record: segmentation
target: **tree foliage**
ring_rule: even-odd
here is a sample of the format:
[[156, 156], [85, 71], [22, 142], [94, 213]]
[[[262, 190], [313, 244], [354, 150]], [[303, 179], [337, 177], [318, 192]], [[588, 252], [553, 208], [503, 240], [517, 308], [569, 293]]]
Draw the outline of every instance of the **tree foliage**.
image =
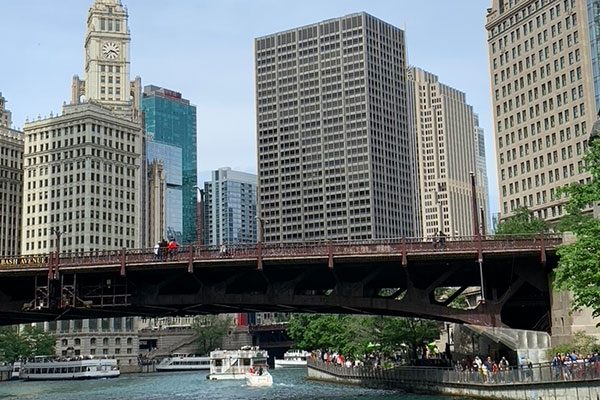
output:
[[287, 331], [290, 338], [295, 341], [297, 348], [310, 351], [318, 349], [337, 352], [348, 356], [359, 357], [368, 352], [375, 344], [380, 352], [391, 353], [403, 349], [408, 345], [411, 349], [415, 358], [418, 347], [424, 343], [439, 338], [440, 330], [437, 323], [420, 319], [364, 316], [334, 315], [320, 315], [298, 314], [291, 317]]
[[573, 309], [580, 309], [589, 306], [594, 317], [600, 317], [600, 221], [583, 212], [591, 206], [600, 202], [600, 139], [592, 143], [584, 159], [585, 164], [584, 168], [591, 174], [591, 180], [587, 183], [576, 183], [561, 189], [559, 193], [568, 196], [566, 206], [567, 215], [561, 222], [561, 230], [572, 232], [575, 236], [575, 241], [558, 249], [559, 265], [554, 271], [555, 287], [559, 289], [572, 291], [573, 295]]
[[196, 337], [196, 342], [200, 349], [200, 353], [204, 355], [215, 349], [220, 345], [222, 338], [226, 333], [232, 323], [231, 318], [215, 315], [196, 316], [192, 324], [192, 329], [194, 329]]
[[44, 355], [55, 355], [55, 339], [49, 334], [39, 328], [28, 326], [19, 332], [18, 326], [9, 326], [5, 327], [0, 327], [0, 360], [11, 363], [17, 360]]
[[547, 350], [546, 354], [549, 359], [551, 359], [558, 353], [564, 354], [569, 352], [573, 352], [584, 357], [598, 349], [598, 344], [597, 339], [593, 336], [589, 335], [582, 331], [576, 331], [574, 334], [570, 343], [557, 345]]
[[499, 223], [496, 229], [496, 235], [536, 235], [541, 233], [545, 233], [549, 231], [549, 225], [545, 220], [534, 217], [527, 207], [521, 207], [516, 209], [514, 215]]

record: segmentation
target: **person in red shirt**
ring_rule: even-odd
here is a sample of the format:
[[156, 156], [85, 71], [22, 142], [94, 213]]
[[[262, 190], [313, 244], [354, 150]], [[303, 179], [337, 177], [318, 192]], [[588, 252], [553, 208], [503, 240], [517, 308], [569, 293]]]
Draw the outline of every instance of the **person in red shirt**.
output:
[[178, 249], [178, 246], [175, 240], [171, 239], [168, 244], [167, 248], [170, 260], [173, 260]]

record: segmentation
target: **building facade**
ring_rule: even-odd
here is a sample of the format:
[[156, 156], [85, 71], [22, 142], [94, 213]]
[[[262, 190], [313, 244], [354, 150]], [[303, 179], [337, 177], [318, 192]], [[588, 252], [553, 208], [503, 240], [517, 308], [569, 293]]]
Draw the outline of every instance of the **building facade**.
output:
[[432, 237], [442, 231], [446, 237], [474, 235], [473, 194], [470, 174], [474, 172], [476, 179], [477, 219], [481, 218], [479, 207], [484, 209], [483, 215], [488, 215], [487, 194], [487, 181], [483, 131], [478, 125], [478, 119], [471, 106], [466, 103], [466, 97], [464, 93], [441, 83], [436, 75], [418, 68], [410, 68], [408, 73], [409, 91], [413, 94], [414, 116], [414, 127], [416, 135], [421, 227], [423, 237]]
[[417, 201], [414, 137], [410, 135], [407, 119], [406, 70], [404, 31], [364, 13], [358, 13], [255, 39], [255, 57], [259, 199], [259, 214], [263, 224], [265, 241], [288, 241], [334, 239], [361, 239], [412, 236], [418, 229], [414, 220]]
[[152, 161], [148, 165], [148, 210], [149, 244], [158, 243], [167, 238], [165, 234], [167, 225], [166, 218], [166, 187], [167, 189], [164, 167], [162, 159]]
[[[600, 0], [493, 0], [487, 16], [487, 25], [492, 95], [499, 188], [500, 220], [510, 216], [517, 207], [527, 206], [538, 217], [554, 222], [565, 214], [564, 198], [555, 198], [557, 188], [574, 183], [590, 181], [589, 175], [583, 171], [583, 158], [589, 133], [600, 107], [600, 67], [599, 62]], [[551, 326], [553, 344], [568, 343], [572, 334], [578, 331], [599, 335], [590, 309], [570, 312], [570, 293], [552, 293]]]
[[0, 92], [0, 256], [18, 255], [20, 251], [23, 177], [23, 136], [21, 132], [11, 128], [11, 113], [5, 107], [6, 101]]
[[228, 168], [221, 168], [212, 172], [212, 181], [204, 183], [203, 200], [204, 207], [203, 218], [203, 230], [204, 236], [203, 245], [219, 245], [223, 243], [227, 245], [238, 244], [254, 244], [258, 241], [256, 204], [257, 190], [257, 175], [232, 170]]
[[[150, 165], [159, 162], [162, 164], [164, 173], [164, 189], [163, 187], [165, 201], [162, 205], [163, 209], [161, 212], [164, 216], [164, 224], [157, 221], [149, 221], [151, 226], [158, 228], [160, 223], [162, 227], [158, 240], [165, 239], [174, 240], [179, 243], [183, 243], [183, 226], [184, 222], [183, 209], [184, 197], [182, 167], [182, 150], [180, 147], [159, 143], [149, 140], [146, 145], [147, 153], [147, 160]], [[157, 242], [153, 241], [150, 245]]]
[[47, 253], [51, 251], [84, 251], [123, 248], [138, 248], [142, 240], [143, 222], [141, 210], [145, 199], [141, 191], [145, 174], [143, 162], [144, 152], [140, 104], [141, 80], [129, 81], [129, 33], [126, 10], [118, 0], [96, 0], [89, 10], [87, 22], [85, 80], [73, 77], [71, 104], [63, 106], [62, 115], [26, 122], [24, 129], [24, 172], [22, 254]]
[[139, 348], [138, 323], [137, 318], [129, 317], [116, 317], [114, 318], [107, 318], [83, 320], [66, 320], [37, 323], [36, 326], [53, 335], [56, 339], [55, 351], [57, 356], [87, 356], [115, 358], [118, 362], [121, 372], [137, 372]]
[[148, 143], [148, 162], [162, 157], [167, 178], [167, 199], [166, 203], [167, 223], [166, 235], [184, 244], [196, 242], [197, 167], [196, 130], [196, 107], [182, 97], [181, 93], [155, 86], [151, 85], [144, 87], [142, 105], [145, 115], [145, 124]]
[[600, 106], [600, 77], [598, 61], [598, 40], [600, 2], [596, 0], [535, 0], [523, 1], [493, 0], [487, 16], [487, 24], [496, 153], [497, 158], [501, 219], [510, 216], [516, 208], [526, 206], [539, 217], [554, 221], [564, 215], [563, 200], [555, 197], [556, 190], [562, 186], [590, 179], [582, 170], [586, 140]]

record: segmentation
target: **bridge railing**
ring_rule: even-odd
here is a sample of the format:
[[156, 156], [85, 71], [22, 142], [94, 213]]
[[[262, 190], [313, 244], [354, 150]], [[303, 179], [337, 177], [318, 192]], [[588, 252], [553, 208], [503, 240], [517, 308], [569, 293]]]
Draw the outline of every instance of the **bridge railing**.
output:
[[493, 372], [485, 370], [460, 370], [448, 368], [405, 366], [386, 369], [369, 367], [370, 366], [349, 367], [328, 363], [316, 359], [312, 359], [308, 361], [310, 367], [342, 378], [355, 379], [364, 379], [368, 380], [415, 384], [432, 384], [457, 383], [483, 385], [501, 385], [525, 383], [545, 383], [569, 381], [600, 380], [600, 362], [583, 360], [562, 365], [554, 366], [550, 363], [516, 366]]
[[102, 251], [72, 252], [64, 253], [60, 253], [60, 266], [98, 265], [104, 265], [119, 264], [121, 260], [121, 250], [104, 250]]
[[[126, 263], [155, 263], [159, 262], [189, 260], [191, 256], [195, 261], [228, 258], [233, 259], [256, 258], [261, 257], [265, 259], [280, 257], [317, 257], [355, 255], [407, 254], [445, 252], [477, 252], [481, 246], [482, 251], [539, 250], [543, 247], [555, 247], [563, 243], [560, 235], [551, 234], [542, 236], [534, 235], [529, 236], [499, 235], [478, 237], [470, 236], [435, 238], [399, 238], [352, 241], [324, 241], [242, 244], [219, 246], [181, 246], [175, 253], [161, 252], [156, 256], [153, 248], [112, 250], [77, 252], [64, 252], [60, 254], [59, 266], [100, 265], [110, 265]], [[0, 260], [0, 268], [39, 267], [47, 264], [52, 261], [47, 254], [37, 256], [27, 256], [5, 257]]]

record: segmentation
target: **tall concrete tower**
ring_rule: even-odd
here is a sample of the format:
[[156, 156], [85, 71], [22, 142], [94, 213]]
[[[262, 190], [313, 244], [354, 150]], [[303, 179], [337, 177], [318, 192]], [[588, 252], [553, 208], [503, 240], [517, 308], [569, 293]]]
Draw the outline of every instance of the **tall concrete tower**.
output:
[[[414, 99], [414, 125], [417, 141], [417, 155], [421, 224], [422, 234], [426, 237], [431, 237], [441, 230], [446, 236], [467, 236], [474, 235], [471, 179], [470, 174], [476, 174], [476, 194], [478, 206], [484, 208], [484, 215], [488, 213], [487, 198], [487, 178], [485, 167], [485, 155], [482, 129], [478, 125], [478, 119], [471, 106], [466, 103], [465, 93], [440, 83], [436, 75], [418, 68], [410, 68], [408, 80]], [[481, 218], [477, 209], [477, 219]]]
[[85, 80], [73, 77], [71, 104], [63, 106], [62, 114], [27, 122], [24, 127], [24, 171], [22, 254], [46, 253], [52, 251], [83, 251], [139, 247], [144, 233], [143, 204], [147, 198], [142, 178], [145, 174], [144, 143], [140, 106], [141, 82], [139, 78], [129, 83], [129, 35], [126, 10], [118, 0], [96, 0], [89, 10], [85, 43]]
[[365, 13], [357, 13], [255, 39], [255, 57], [259, 194], [259, 211], [264, 230], [264, 241], [279, 241], [388, 238], [414, 235], [417, 230], [415, 215], [417, 202], [414, 137], [410, 135], [407, 120], [405, 40], [404, 31]]
[[556, 189], [569, 184], [590, 179], [581, 168], [587, 137], [600, 107], [600, 19], [600, 0], [534, 1], [493, 0], [487, 15], [488, 44], [494, 121], [494, 131], [497, 160], [501, 219], [510, 216], [516, 208], [526, 206], [539, 217], [555, 221], [566, 213], [563, 207], [564, 198], [555, 197]]
[[[498, 174], [501, 219], [509, 217], [517, 207], [526, 206], [539, 217], [554, 222], [565, 215], [564, 198], [555, 197], [557, 189], [573, 183], [589, 181], [590, 177], [582, 168], [588, 137], [600, 106], [600, 0], [565, 0], [561, 1], [533, 0], [493, 0], [487, 15], [488, 44], [494, 120], [494, 129]], [[570, 336], [578, 330], [598, 336], [597, 323], [588, 309], [570, 313], [570, 295], [566, 292], [552, 292], [551, 324], [553, 344], [570, 342]]]
[[0, 92], [0, 222], [0, 256], [18, 255], [20, 251], [23, 178], [23, 133], [11, 128], [11, 112], [5, 108], [6, 101]]

